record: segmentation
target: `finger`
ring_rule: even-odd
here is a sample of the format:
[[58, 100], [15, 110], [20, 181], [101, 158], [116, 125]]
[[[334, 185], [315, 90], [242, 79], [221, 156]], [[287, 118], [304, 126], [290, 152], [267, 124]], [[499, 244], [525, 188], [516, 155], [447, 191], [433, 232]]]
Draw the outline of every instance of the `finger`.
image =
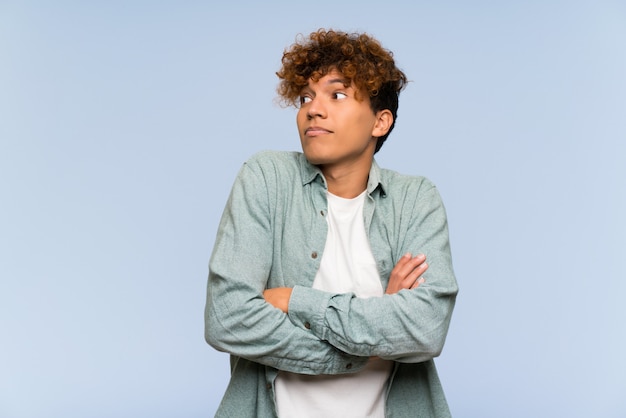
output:
[[399, 273], [398, 277], [404, 277], [401, 281], [410, 281], [412, 285], [412, 283], [419, 278], [419, 276], [425, 272], [428, 268], [428, 264], [425, 260], [417, 259], [414, 258], [411, 263], [407, 263]]
[[402, 289], [409, 289], [414, 285], [416, 281], [425, 270], [429, 267], [425, 262], [426, 258], [424, 254], [419, 254], [414, 257], [409, 253], [407, 253], [400, 258], [392, 270], [385, 293], [392, 294], [397, 292]]
[[412, 257], [407, 253], [400, 259], [392, 271], [392, 273], [400, 277], [406, 277], [416, 268], [425, 261], [426, 257], [422, 254], [419, 254], [414, 257]]
[[426, 262], [422, 262], [424, 263], [419, 264], [416, 268], [411, 271], [403, 281], [402, 285], [406, 288], [409, 288], [415, 284], [421, 277], [425, 273], [429, 266]]
[[411, 253], [406, 253], [400, 258], [394, 267], [392, 271], [397, 272], [402, 269], [403, 269], [405, 265], [411, 261], [412, 257]]
[[426, 270], [428, 266], [424, 260], [424, 256], [420, 255], [413, 258], [407, 259], [403, 258], [392, 272], [390, 279], [391, 287], [387, 288], [393, 293], [401, 289], [409, 289], [415, 282]]
[[410, 289], [414, 289], [418, 287], [425, 282], [425, 279], [422, 277], [419, 278], [419, 279], [415, 281], [415, 282], [410, 288]]

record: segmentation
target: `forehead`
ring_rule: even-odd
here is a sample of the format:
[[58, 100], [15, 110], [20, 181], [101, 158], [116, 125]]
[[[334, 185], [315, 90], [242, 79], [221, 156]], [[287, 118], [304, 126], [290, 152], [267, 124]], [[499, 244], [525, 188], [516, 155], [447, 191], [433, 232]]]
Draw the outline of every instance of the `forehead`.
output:
[[320, 85], [324, 86], [326, 85], [341, 84], [346, 87], [354, 86], [352, 85], [354, 84], [339, 71], [335, 69], [331, 69], [324, 73], [322, 72], [316, 72], [308, 78], [308, 86], [316, 85]]
[[341, 82], [350, 84], [350, 80], [340, 71], [335, 68], [331, 68], [325, 70], [321, 69], [313, 72], [309, 78], [309, 83], [322, 82], [327, 82], [330, 80], [336, 81], [341, 79]]

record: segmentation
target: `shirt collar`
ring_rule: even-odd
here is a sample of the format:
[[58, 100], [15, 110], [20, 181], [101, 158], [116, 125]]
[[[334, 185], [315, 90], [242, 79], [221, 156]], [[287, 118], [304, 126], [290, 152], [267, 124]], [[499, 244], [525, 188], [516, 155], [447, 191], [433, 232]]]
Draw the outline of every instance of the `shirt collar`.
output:
[[[319, 177], [324, 185], [327, 189], [326, 181], [320, 169], [316, 166], [309, 163], [303, 153], [300, 154], [301, 177], [303, 186], [312, 182]], [[380, 195], [385, 198], [386, 194], [386, 187], [381, 177], [381, 170], [374, 158], [371, 166], [368, 180], [367, 189], [368, 195], [371, 195], [376, 189], [380, 187]]]

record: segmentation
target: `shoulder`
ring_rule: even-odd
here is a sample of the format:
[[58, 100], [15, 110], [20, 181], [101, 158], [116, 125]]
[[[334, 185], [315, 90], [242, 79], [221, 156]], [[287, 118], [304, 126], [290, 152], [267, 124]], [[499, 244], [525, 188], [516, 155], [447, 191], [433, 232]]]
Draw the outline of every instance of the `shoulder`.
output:
[[283, 188], [292, 183], [289, 181], [301, 177], [302, 168], [304, 159], [302, 153], [291, 151], [259, 151], [248, 158], [243, 164], [238, 175], [238, 180], [251, 184], [255, 184], [259, 187], [270, 188]]
[[429, 178], [419, 175], [408, 175], [399, 173], [395, 171], [385, 169], [381, 171], [381, 181], [385, 194], [380, 206], [383, 210], [386, 216], [393, 218], [398, 216], [407, 219], [414, 219], [429, 216], [433, 219], [437, 218], [445, 221], [445, 207], [441, 196], [436, 186]]
[[245, 161], [244, 166], [248, 166], [263, 170], [285, 170], [296, 169], [300, 166], [301, 156], [302, 153], [293, 151], [281, 151], [263, 150], [265, 151], [260, 151], [254, 154]]
[[403, 174], [393, 170], [385, 169], [380, 168], [380, 175], [381, 183], [387, 195], [391, 197], [406, 199], [411, 197], [416, 198], [421, 195], [429, 193], [436, 192], [436, 186], [429, 178], [419, 175], [411, 175]]

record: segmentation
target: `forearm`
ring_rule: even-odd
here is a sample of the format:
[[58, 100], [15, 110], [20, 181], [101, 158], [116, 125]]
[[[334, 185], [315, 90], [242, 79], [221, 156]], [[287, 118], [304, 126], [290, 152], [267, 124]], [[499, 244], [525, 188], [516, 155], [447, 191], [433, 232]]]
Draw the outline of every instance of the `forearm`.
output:
[[[445, 212], [436, 190], [430, 189], [410, 207], [416, 207], [414, 219], [400, 226], [402, 244], [396, 251], [401, 254], [418, 251], [426, 255], [429, 270], [422, 277], [426, 280], [416, 288], [407, 288], [408, 283], [400, 284], [403, 290], [377, 298], [361, 299], [349, 294], [332, 294], [309, 288], [295, 286], [291, 294], [288, 308], [290, 320], [299, 327], [308, 323], [312, 333], [341, 350], [357, 356], [374, 356], [401, 361], [416, 362], [427, 360], [439, 355], [444, 345], [458, 290], [452, 265]], [[389, 275], [394, 275], [395, 268]], [[391, 285], [391, 278], [386, 282]]]
[[[412, 256], [409, 252], [398, 260], [391, 273], [385, 293], [389, 295], [398, 293], [401, 290], [411, 290], [416, 289], [426, 281], [422, 276], [428, 268], [426, 261], [426, 257], [422, 254]], [[293, 289], [288, 287], [279, 287], [264, 290], [263, 295], [265, 300], [274, 307], [285, 313], [289, 313], [289, 303]], [[369, 344], [361, 349], [368, 350], [359, 354], [371, 354], [371, 347], [377, 349], [381, 348], [381, 343]], [[311, 329], [311, 322], [305, 319], [303, 324], [306, 329]], [[346, 334], [342, 331], [337, 338], [344, 340], [343, 349], [348, 346], [345, 343], [345, 338], [341, 338]], [[428, 357], [432, 357], [431, 350], [421, 350]], [[354, 296], [348, 295], [348, 300], [352, 300]], [[324, 306], [327, 306], [328, 301], [324, 301]], [[369, 309], [372, 303], [367, 303]], [[339, 297], [339, 294], [331, 297]], [[376, 357], [381, 353], [376, 353]], [[325, 296], [322, 292], [320, 295]], [[293, 305], [297, 305], [296, 301]], [[391, 354], [388, 350], [387, 354]]]
[[377, 356], [387, 359], [415, 362], [427, 360], [439, 355], [444, 343], [455, 300], [456, 291], [442, 292], [428, 288], [428, 280], [417, 289], [411, 290], [403, 290], [396, 294], [376, 298], [360, 299], [348, 294], [331, 294], [304, 287], [294, 287], [289, 306], [289, 317], [294, 324], [302, 326], [321, 339], [327, 341], [338, 349], [357, 356]]
[[222, 351], [282, 370], [305, 374], [337, 374], [344, 373], [348, 370], [357, 370], [365, 364], [367, 359], [345, 353], [318, 337], [303, 326], [299, 327], [292, 323], [285, 314], [265, 301], [259, 292], [256, 296], [252, 289], [247, 289], [245, 285], [236, 285], [226, 282], [221, 278], [213, 276], [209, 280], [205, 318], [205, 331], [207, 342], [217, 350]]
[[[308, 330], [319, 338], [328, 341], [340, 350], [359, 356], [375, 356], [402, 361], [419, 362], [435, 357], [440, 353], [444, 344], [456, 294], [455, 280], [434, 279], [435, 285], [427, 286], [422, 276], [428, 268], [425, 256], [421, 254], [414, 257], [406, 253], [398, 262], [391, 273], [384, 298], [357, 299], [353, 294], [334, 294], [308, 288], [298, 287], [294, 288], [282, 287], [264, 290], [264, 298], [272, 306], [289, 315], [294, 324]], [[444, 283], [449, 284], [447, 289], [441, 288]]]

